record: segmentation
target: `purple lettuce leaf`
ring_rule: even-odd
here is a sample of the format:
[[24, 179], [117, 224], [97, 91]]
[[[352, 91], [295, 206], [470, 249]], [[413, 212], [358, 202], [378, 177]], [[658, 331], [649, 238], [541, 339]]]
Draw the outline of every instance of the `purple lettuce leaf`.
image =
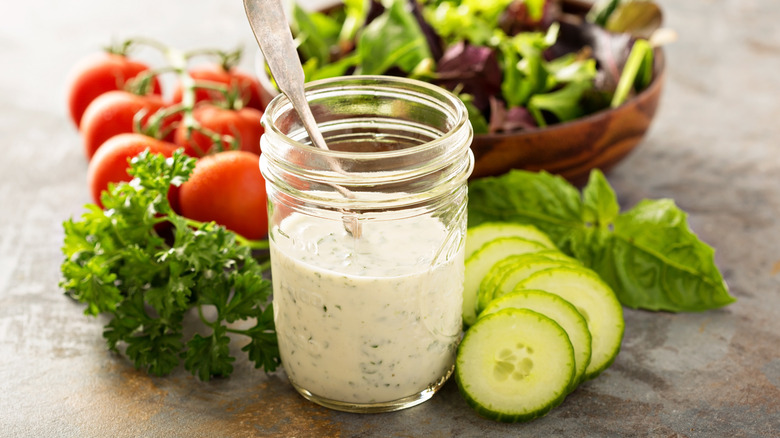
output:
[[437, 67], [437, 73], [436, 84], [450, 90], [458, 89], [463, 93], [473, 95], [473, 105], [482, 112], [486, 112], [490, 108], [489, 96], [500, 95], [501, 89], [502, 75], [496, 54], [491, 48], [472, 45], [462, 41], [447, 48], [440, 60]]
[[505, 103], [499, 99], [492, 96], [490, 98], [490, 118], [488, 128], [488, 132], [492, 134], [497, 133], [512, 132], [536, 128], [538, 126], [532, 114], [525, 107], [517, 106], [511, 108], [507, 108]]

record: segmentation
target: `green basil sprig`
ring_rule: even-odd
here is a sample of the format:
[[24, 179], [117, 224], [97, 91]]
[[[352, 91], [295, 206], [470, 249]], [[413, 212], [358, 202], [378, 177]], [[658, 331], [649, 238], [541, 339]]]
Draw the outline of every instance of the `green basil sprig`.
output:
[[614, 191], [600, 170], [594, 170], [581, 193], [563, 178], [544, 172], [539, 173], [516, 170], [498, 177], [484, 178], [472, 182], [469, 189], [469, 226], [491, 221], [506, 221], [531, 224], [548, 233], [561, 250], [575, 257], [594, 270], [614, 289], [621, 303], [627, 307], [675, 312], [702, 311], [725, 306], [735, 301], [714, 261], [714, 250], [695, 235], [688, 226], [687, 215], [670, 199], [644, 200], [625, 212], [621, 212]]

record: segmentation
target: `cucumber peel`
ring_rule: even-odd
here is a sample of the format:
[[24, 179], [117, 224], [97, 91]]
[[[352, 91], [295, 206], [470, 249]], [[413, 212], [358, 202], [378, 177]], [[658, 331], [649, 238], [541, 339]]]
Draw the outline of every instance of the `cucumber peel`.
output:
[[530, 289], [540, 289], [557, 295], [569, 302], [578, 310], [587, 321], [592, 340], [592, 348], [591, 359], [585, 373], [585, 380], [593, 379], [612, 364], [619, 352], [624, 331], [624, 322], [622, 308], [613, 291], [600, 278], [595, 272], [583, 267], [557, 267], [536, 272], [518, 284], [515, 290]]
[[[544, 415], [560, 403], [583, 382], [596, 377], [612, 364], [619, 352], [624, 332], [623, 310], [615, 294], [596, 272], [536, 236], [538, 229], [512, 224], [487, 223], [468, 231], [466, 244], [473, 250], [466, 260], [463, 302], [463, 321], [467, 329], [458, 351], [455, 374], [461, 393], [468, 404], [482, 416], [505, 422], [528, 421]], [[545, 381], [547, 386], [543, 388], [534, 384], [537, 378]], [[570, 365], [572, 375], [564, 377]], [[538, 371], [537, 365], [544, 367], [544, 371]]]
[[552, 319], [532, 310], [509, 308], [497, 311], [478, 320], [466, 333], [458, 349], [455, 376], [460, 391], [466, 401], [476, 412], [485, 417], [504, 422], [514, 422], [529, 421], [542, 416], [564, 401], [575, 375], [575, 361], [573, 347], [565, 330]]
[[511, 255], [534, 252], [549, 249], [545, 244], [519, 237], [500, 237], [487, 243], [466, 259], [462, 314], [464, 323], [469, 326], [477, 320], [477, 295], [481, 281], [495, 263]]
[[539, 256], [535, 257], [538, 253], [525, 254], [527, 257], [510, 266], [493, 282], [492, 287], [487, 286], [483, 289], [481, 284], [478, 294], [477, 312], [482, 311], [492, 300], [512, 291], [518, 283], [538, 271], [559, 266], [581, 266], [572, 259], [566, 260]]
[[557, 248], [548, 236], [537, 228], [531, 225], [503, 222], [488, 222], [468, 229], [467, 234], [465, 250], [465, 256], [467, 260], [474, 253], [487, 243], [498, 238], [505, 237], [519, 237], [538, 242], [551, 249]]

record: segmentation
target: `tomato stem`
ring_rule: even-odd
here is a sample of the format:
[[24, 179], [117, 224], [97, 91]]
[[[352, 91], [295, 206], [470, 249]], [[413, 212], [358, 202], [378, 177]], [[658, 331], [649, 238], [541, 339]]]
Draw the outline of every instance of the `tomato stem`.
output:
[[[214, 151], [238, 149], [239, 139], [229, 135], [223, 135], [203, 127], [193, 115], [196, 104], [196, 90], [200, 89], [216, 91], [223, 96], [225, 100], [213, 100], [212, 104], [229, 110], [240, 110], [244, 105], [239, 87], [230, 87], [219, 83], [207, 81], [196, 81], [187, 70], [190, 58], [201, 55], [211, 55], [219, 58], [219, 64], [227, 71], [239, 62], [242, 55], [242, 49], [227, 51], [212, 49], [202, 49], [185, 52], [150, 38], [136, 37], [113, 44], [105, 49], [107, 52], [125, 56], [134, 46], [143, 45], [159, 50], [168, 61], [168, 65], [143, 72], [127, 83], [126, 91], [139, 95], [146, 95], [151, 91], [156, 77], [161, 74], [171, 72], [178, 76], [182, 89], [182, 99], [178, 105], [161, 109], [150, 115], [146, 110], [136, 114], [133, 125], [134, 131], [158, 139], [166, 137], [179, 124], [174, 124], [163, 131], [162, 126], [165, 119], [178, 113], [182, 115], [181, 123], [186, 129], [186, 138], [190, 140], [193, 129], [207, 137], [214, 145]], [[193, 148], [200, 157], [208, 153], [192, 141]], [[147, 116], [146, 122], [142, 123]]]
[[110, 45], [103, 48], [107, 53], [122, 56], [127, 56], [133, 43], [133, 39], [123, 40], [120, 44], [113, 43]]
[[[187, 140], [191, 140], [193, 131], [196, 131], [209, 138], [213, 145], [216, 151], [220, 151], [232, 149], [238, 149], [238, 139], [232, 136], [225, 136], [204, 127], [195, 118], [193, 113], [195, 104], [195, 90], [200, 89], [213, 90], [222, 93], [225, 97], [225, 105], [229, 108], [235, 106], [239, 106], [235, 102], [238, 91], [233, 93], [225, 86], [220, 84], [207, 81], [196, 81], [185, 71], [180, 71], [179, 74], [181, 79], [182, 93], [182, 100], [179, 111], [183, 112], [183, 117], [182, 122], [185, 128]], [[197, 143], [191, 141], [190, 144], [196, 152], [198, 156], [204, 156], [208, 151], [203, 151]], [[216, 102], [212, 102], [212, 104], [219, 106]]]
[[228, 51], [213, 49], [198, 49], [186, 52], [184, 56], [188, 59], [198, 56], [208, 55], [211, 56], [216, 56], [218, 59], [218, 64], [226, 71], [228, 71], [235, 67], [240, 61], [243, 54], [243, 49], [239, 47], [234, 50]]
[[148, 120], [145, 127], [143, 123], [143, 118], [148, 115], [148, 109], [143, 108], [134, 114], [133, 119], [133, 132], [139, 133], [150, 136], [150, 137], [157, 138], [155, 132], [150, 132]]
[[[228, 101], [229, 95], [229, 91], [228, 87], [223, 84], [211, 81], [205, 80], [194, 80], [194, 87], [196, 90], [201, 89], [199, 90], [216, 91], [223, 97]], [[216, 101], [212, 101], [213, 105], [218, 103]]]
[[127, 39], [124, 43], [125, 50], [129, 50], [131, 46], [136, 45], [141, 45], [153, 48], [163, 53], [164, 53], [170, 49], [168, 46], [163, 43], [148, 37], [136, 37]]
[[197, 49], [185, 52], [185, 58], [190, 59], [199, 56], [214, 56], [218, 58], [218, 63], [224, 70], [228, 71], [237, 65], [241, 59], [243, 50], [240, 47], [232, 51], [226, 51], [218, 49]]
[[204, 151], [200, 147], [195, 141], [190, 141], [190, 144], [200, 157], [207, 155], [209, 151], [218, 152], [229, 150], [236, 150], [240, 149], [239, 139], [231, 135], [223, 135], [204, 127], [197, 122], [194, 126], [187, 126], [187, 139], [191, 140], [191, 135], [194, 131], [208, 137], [212, 144], [208, 151]]

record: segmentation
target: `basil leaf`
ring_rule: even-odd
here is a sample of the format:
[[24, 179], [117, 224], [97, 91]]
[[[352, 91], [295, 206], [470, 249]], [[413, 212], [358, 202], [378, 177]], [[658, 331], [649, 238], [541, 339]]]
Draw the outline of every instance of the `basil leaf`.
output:
[[549, 235], [558, 246], [570, 239], [572, 234], [580, 232], [583, 225], [581, 217], [581, 201], [578, 191], [561, 177], [544, 172], [537, 173], [515, 170], [498, 177], [490, 177], [474, 180], [469, 187], [468, 221], [470, 227], [484, 222], [502, 221], [532, 224]]
[[629, 307], [653, 310], [680, 311], [700, 311], [724, 306], [736, 300], [728, 292], [727, 286], [714, 262], [714, 249], [700, 241], [687, 225], [687, 214], [678, 208], [671, 199], [657, 200], [644, 200], [629, 211], [618, 216], [614, 224], [614, 231], [603, 259], [593, 268], [613, 287], [622, 303]]
[[603, 173], [599, 169], [595, 169], [590, 173], [588, 182], [582, 191], [583, 205], [583, 219], [586, 223], [590, 223], [594, 226], [602, 228], [609, 227], [619, 215], [619, 206], [616, 195]]
[[569, 240], [566, 251], [573, 255], [587, 266], [593, 266], [599, 263], [604, 257], [603, 251], [611, 237], [614, 221], [619, 213], [619, 205], [614, 191], [600, 170], [594, 169], [590, 174], [588, 182], [582, 192], [582, 219], [584, 227], [581, 232]]
[[561, 250], [577, 258], [595, 271], [612, 287], [622, 304], [628, 307], [676, 312], [706, 310], [724, 306], [734, 301], [714, 261], [714, 253], [711, 247], [699, 240], [687, 225], [687, 215], [670, 200], [645, 200], [627, 212], [621, 213], [614, 192], [601, 172], [594, 169], [582, 195], [563, 178], [546, 173], [515, 170], [498, 177], [477, 179], [469, 185], [469, 226], [492, 221], [506, 221], [533, 225], [547, 233]]

